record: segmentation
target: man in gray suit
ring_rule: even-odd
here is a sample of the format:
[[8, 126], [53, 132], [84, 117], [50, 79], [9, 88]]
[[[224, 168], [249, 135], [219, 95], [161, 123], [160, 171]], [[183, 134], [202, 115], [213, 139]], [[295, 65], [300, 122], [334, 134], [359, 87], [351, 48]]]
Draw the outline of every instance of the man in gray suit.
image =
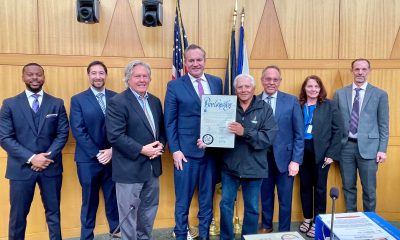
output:
[[389, 129], [389, 119], [388, 96], [386, 92], [378, 88], [373, 86], [367, 82], [368, 75], [371, 70], [370, 63], [367, 59], [357, 59], [352, 62], [351, 69], [353, 76], [353, 84], [338, 90], [335, 95], [335, 99], [344, 119], [344, 134], [342, 140], [342, 157], [340, 165], [346, 209], [349, 213], [357, 211], [357, 169], [361, 180], [363, 194], [363, 210], [374, 212], [376, 207], [376, 174], [379, 163], [383, 163], [387, 158], [386, 153], [388, 141]]
[[132, 240], [141, 239], [152, 239], [152, 230], [159, 203], [159, 177], [162, 173], [161, 157], [166, 140], [164, 129], [162, 107], [159, 99], [147, 91], [151, 80], [151, 70], [149, 64], [136, 60], [127, 65], [125, 71], [125, 81], [127, 89], [111, 98], [108, 102], [106, 112], [106, 126], [107, 136], [112, 148], [112, 178], [116, 183], [116, 191], [122, 239]]

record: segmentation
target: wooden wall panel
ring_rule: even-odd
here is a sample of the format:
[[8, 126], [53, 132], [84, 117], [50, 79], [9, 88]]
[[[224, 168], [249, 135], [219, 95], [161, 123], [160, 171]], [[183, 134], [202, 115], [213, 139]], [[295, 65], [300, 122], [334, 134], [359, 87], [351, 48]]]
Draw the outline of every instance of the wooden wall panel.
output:
[[163, 27], [146, 27], [142, 25], [142, 20], [143, 16], [142, 11], [142, 5], [141, 1], [136, 1], [130, 0], [131, 11], [132, 11], [136, 24], [136, 26], [131, 26], [137, 28], [142, 46], [144, 50], [146, 57], [170, 57], [173, 44], [173, 32], [169, 30], [173, 28], [174, 24], [175, 12], [175, 1], [167, 1], [163, 3], [163, 19], [162, 21]]
[[340, 37], [339, 58], [355, 58], [362, 57], [369, 58], [386, 59], [390, 57], [391, 52], [400, 24], [400, 2], [389, 0], [341, 0], [340, 11]]
[[[235, 1], [200, 1], [199, 8], [199, 18], [200, 22], [199, 29], [199, 44], [204, 47], [204, 48], [207, 53], [207, 57], [212, 58], [226, 58], [229, 50], [229, 41], [231, 32], [232, 22], [232, 16], [235, 6]], [[236, 19], [240, 22], [240, 18]], [[211, 42], [210, 39], [214, 39]], [[221, 9], [226, 9], [222, 11]]]
[[21, 67], [17, 66], [14, 66], [0, 65], [1, 79], [3, 81], [8, 83], [10, 84], [3, 84], [0, 93], [1, 102], [0, 105], [2, 104], [2, 100], [5, 98], [11, 97], [20, 92], [25, 88], [25, 84], [22, 80], [22, 76]]
[[400, 57], [400, 28], [399, 28], [396, 38], [395, 42], [392, 49], [390, 57], [392, 59], [399, 59]]
[[24, 53], [31, 54], [38, 53], [38, 35], [39, 27], [37, 23], [37, 0], [16, 0], [12, 1], [6, 0], [0, 0], [0, 4], [2, 8], [0, 12], [0, 27], [1, 31], [0, 38], [0, 53]]
[[76, 1], [72, 0], [63, 1], [45, 0], [38, 0], [39, 4], [39, 12], [38, 16], [39, 20], [39, 38], [40, 54], [47, 54], [74, 55], [89, 55], [100, 56], [102, 53], [108, 32], [111, 19], [114, 11], [116, 0], [101, 1], [100, 12], [100, 22], [97, 24], [86, 24], [77, 22], [76, 15]]
[[143, 57], [144, 53], [143, 49], [136, 26], [137, 26], [133, 17], [130, 6], [128, 0], [118, 0], [115, 9], [108, 32], [107, 38], [102, 54], [104, 56], [134, 56]]
[[[251, 50], [255, 42], [257, 34], [259, 30], [257, 26], [259, 26], [264, 12], [264, 7], [266, 4], [266, 0], [243, 0], [238, 2], [239, 17], [243, 7], [245, 11], [244, 27], [245, 29], [245, 38], [247, 49], [248, 54], [250, 58]], [[227, 52], [224, 58], [227, 58]], [[240, 25], [240, 17], [238, 23]]]
[[282, 34], [281, 28], [273, 0], [267, 0], [264, 7], [263, 14], [261, 19], [255, 39], [250, 57], [253, 59], [287, 59], [288, 57], [284, 41]]
[[339, 23], [339, 0], [327, 0], [323, 1], [315, 0], [281, 0], [274, 1], [287, 51], [289, 59], [334, 59], [338, 57]]

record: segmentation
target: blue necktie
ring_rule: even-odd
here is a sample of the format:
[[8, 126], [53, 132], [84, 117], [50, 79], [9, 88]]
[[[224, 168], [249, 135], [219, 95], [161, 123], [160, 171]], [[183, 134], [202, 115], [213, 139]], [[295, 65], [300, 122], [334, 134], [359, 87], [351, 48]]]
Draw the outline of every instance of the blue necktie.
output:
[[34, 100], [32, 104], [32, 110], [36, 113], [38, 112], [40, 105], [39, 107], [39, 103], [38, 99], [40, 96], [40, 95], [36, 93], [31, 95], [34, 99]]
[[154, 136], [156, 136], [156, 132], [154, 120], [152, 116], [150, 115], [149, 111], [151, 111], [148, 107], [148, 102], [146, 98], [141, 96], [139, 97], [143, 104], [143, 108], [146, 118], [147, 118], [152, 130]]
[[106, 108], [105, 104], [102, 98], [104, 94], [100, 92], [100, 93], [97, 94], [96, 97], [99, 104], [103, 113], [104, 114], [105, 114]]

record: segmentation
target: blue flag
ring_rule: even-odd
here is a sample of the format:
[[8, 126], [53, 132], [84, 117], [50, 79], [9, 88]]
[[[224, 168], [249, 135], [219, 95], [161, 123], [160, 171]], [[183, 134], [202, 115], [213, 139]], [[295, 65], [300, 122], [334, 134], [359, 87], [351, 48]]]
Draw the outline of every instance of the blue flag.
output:
[[238, 61], [237, 70], [237, 75], [242, 74], [249, 74], [249, 66], [247, 52], [246, 45], [244, 39], [244, 29], [243, 24], [240, 28], [239, 43]]

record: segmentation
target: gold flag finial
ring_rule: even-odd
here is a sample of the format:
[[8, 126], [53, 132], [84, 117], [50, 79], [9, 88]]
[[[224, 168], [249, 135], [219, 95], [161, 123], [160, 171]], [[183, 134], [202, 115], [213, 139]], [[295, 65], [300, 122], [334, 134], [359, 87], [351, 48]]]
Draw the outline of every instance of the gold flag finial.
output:
[[232, 29], [234, 30], [236, 25], [237, 11], [237, 0], [235, 0], [235, 7], [233, 15], [233, 24]]
[[245, 25], [244, 24], [244, 19], [245, 15], [244, 8], [242, 8], [241, 17], [241, 26]]

